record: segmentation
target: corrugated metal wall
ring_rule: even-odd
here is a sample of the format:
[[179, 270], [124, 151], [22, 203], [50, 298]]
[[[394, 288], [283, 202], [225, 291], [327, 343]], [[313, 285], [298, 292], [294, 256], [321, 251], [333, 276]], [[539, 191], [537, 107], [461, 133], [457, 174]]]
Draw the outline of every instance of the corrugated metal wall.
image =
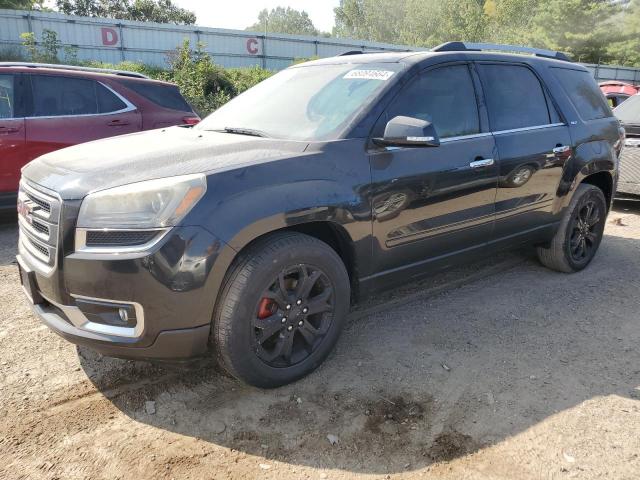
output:
[[[389, 51], [418, 50], [407, 46], [341, 39], [273, 34], [234, 30], [172, 25], [70, 16], [55, 13], [9, 10], [0, 10], [0, 47], [20, 47], [20, 33], [33, 31], [39, 41], [42, 37], [42, 30], [47, 29], [56, 31], [63, 45], [77, 47], [79, 60], [97, 60], [112, 63], [128, 60], [166, 67], [166, 54], [183, 43], [184, 38], [191, 40], [192, 46], [201, 41], [217, 63], [225, 67], [243, 67], [257, 65], [274, 70], [286, 68], [297, 58], [306, 58], [314, 56], [329, 57], [354, 49]], [[640, 69], [626, 67], [586, 64], [597, 80], [620, 80], [640, 84]]]
[[409, 47], [380, 43], [278, 34], [268, 34], [236, 30], [218, 29], [193, 26], [183, 26], [69, 16], [56, 13], [0, 10], [0, 48], [9, 46], [20, 47], [20, 33], [33, 31], [39, 41], [42, 37], [42, 30], [47, 29], [56, 31], [63, 45], [77, 47], [79, 60], [97, 60], [113, 63], [127, 60], [160, 66], [166, 66], [166, 54], [189, 39], [193, 45], [202, 41], [217, 63], [225, 67], [242, 67], [256, 65], [275, 70], [286, 68], [294, 59], [316, 56], [323, 57], [332, 56], [354, 49], [389, 51], [409, 50]]

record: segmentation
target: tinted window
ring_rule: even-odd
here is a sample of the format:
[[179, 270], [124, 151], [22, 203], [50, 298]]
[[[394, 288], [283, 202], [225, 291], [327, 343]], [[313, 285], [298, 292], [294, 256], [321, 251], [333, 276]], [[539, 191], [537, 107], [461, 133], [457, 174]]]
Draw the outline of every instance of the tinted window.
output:
[[98, 105], [98, 109], [100, 113], [106, 113], [115, 112], [127, 108], [127, 105], [111, 91], [101, 84], [96, 82], [96, 89]]
[[478, 65], [485, 94], [491, 127], [492, 131], [499, 131], [550, 124], [551, 122], [545, 94], [539, 80], [529, 68], [523, 66], [507, 65], [485, 65]]
[[590, 73], [583, 71], [560, 68], [553, 68], [552, 70], [559, 81], [583, 120], [592, 120], [611, 116], [611, 111], [604, 96]]
[[614, 111], [615, 116], [619, 119], [624, 123], [633, 124], [640, 124], [640, 95], [636, 95], [621, 103]]
[[191, 107], [181, 95], [177, 87], [168, 85], [164, 85], [145, 82], [123, 82], [125, 86], [150, 101], [162, 107], [183, 112], [192, 112]]
[[422, 74], [400, 93], [388, 110], [386, 117], [387, 121], [399, 115], [417, 118], [431, 122], [441, 138], [473, 134], [480, 132], [479, 118], [474, 86], [467, 65], [454, 66], [440, 68]]
[[13, 118], [15, 115], [15, 100], [14, 77], [11, 75], [0, 75], [0, 118], [4, 119], [9, 118]]
[[44, 116], [60, 116], [94, 114], [98, 113], [95, 82], [90, 80], [57, 76], [32, 75], [31, 80], [33, 95], [33, 116], [39, 117]]

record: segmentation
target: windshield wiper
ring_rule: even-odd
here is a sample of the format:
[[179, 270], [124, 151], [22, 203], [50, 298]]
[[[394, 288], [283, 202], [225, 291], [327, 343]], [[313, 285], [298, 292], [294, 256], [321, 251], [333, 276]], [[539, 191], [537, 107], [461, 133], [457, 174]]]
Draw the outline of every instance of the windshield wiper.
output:
[[226, 127], [222, 130], [216, 130], [216, 131], [234, 134], [268, 138], [268, 135], [262, 131], [248, 128]]

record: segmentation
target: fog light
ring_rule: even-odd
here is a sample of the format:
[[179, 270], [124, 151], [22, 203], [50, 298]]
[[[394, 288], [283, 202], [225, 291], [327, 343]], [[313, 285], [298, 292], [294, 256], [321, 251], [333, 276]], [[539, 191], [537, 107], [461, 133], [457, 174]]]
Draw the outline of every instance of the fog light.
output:
[[86, 317], [89, 322], [106, 325], [131, 328], [135, 327], [137, 323], [136, 312], [133, 305], [120, 303], [85, 299], [76, 299], [76, 305]]

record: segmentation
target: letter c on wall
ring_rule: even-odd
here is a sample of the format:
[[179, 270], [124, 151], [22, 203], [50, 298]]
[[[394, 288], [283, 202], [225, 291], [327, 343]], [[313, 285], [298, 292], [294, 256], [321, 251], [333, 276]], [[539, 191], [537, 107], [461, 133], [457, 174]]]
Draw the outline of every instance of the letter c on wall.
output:
[[246, 47], [249, 54], [255, 55], [259, 52], [258, 45], [258, 40], [255, 38], [251, 38], [247, 40]]
[[103, 27], [101, 30], [102, 34], [102, 44], [105, 46], [113, 46], [118, 43], [119, 39], [117, 32], [112, 28]]

